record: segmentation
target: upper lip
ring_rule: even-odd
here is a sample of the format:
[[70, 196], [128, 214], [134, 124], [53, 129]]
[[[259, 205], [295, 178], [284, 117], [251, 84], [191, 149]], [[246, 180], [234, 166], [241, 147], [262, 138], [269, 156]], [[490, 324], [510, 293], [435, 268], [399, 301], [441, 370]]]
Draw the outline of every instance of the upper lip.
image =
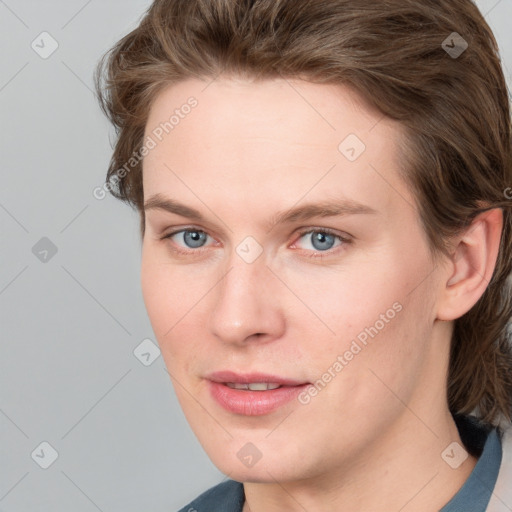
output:
[[231, 371], [216, 371], [218, 372], [213, 372], [207, 375], [206, 378], [211, 381], [221, 383], [242, 383], [246, 384], [253, 383], [276, 383], [285, 386], [296, 386], [306, 384], [307, 382], [282, 377], [275, 375], [257, 372], [243, 373], [245, 374], [238, 373]]

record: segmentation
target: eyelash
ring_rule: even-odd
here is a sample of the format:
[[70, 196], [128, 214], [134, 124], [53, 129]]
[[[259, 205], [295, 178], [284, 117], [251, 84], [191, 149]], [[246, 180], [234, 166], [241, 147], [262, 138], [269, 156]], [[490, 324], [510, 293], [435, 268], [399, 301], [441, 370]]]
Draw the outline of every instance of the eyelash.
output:
[[[341, 246], [325, 251], [312, 251], [306, 250], [306, 257], [311, 258], [323, 258], [326, 254], [329, 255], [336, 253], [345, 245], [352, 243], [351, 239], [343, 236], [328, 228], [309, 228], [303, 230], [298, 233], [297, 240], [308, 234], [315, 233], [321, 233], [333, 236], [342, 242]], [[196, 232], [208, 234], [203, 230], [190, 226], [173, 231], [161, 237], [160, 240], [170, 239], [173, 236], [179, 233], [186, 232]], [[175, 246], [171, 249], [179, 254], [188, 255], [194, 253], [198, 254], [202, 253], [205, 248], [201, 247], [196, 249], [184, 250], [179, 246]]]

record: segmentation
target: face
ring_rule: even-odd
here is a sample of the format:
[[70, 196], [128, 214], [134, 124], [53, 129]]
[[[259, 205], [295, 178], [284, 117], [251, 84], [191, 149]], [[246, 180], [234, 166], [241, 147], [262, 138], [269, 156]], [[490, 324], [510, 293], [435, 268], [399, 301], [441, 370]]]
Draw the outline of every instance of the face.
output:
[[[289, 481], [315, 477], [372, 456], [378, 443], [393, 433], [408, 436], [405, 402], [421, 416], [442, 394], [443, 367], [432, 356], [435, 339], [436, 274], [412, 195], [398, 174], [400, 126], [365, 107], [356, 94], [345, 87], [279, 79], [257, 83], [220, 78], [209, 84], [191, 79], [162, 91], [151, 108], [145, 135], [156, 142], [143, 161], [144, 200], [148, 203], [142, 253], [141, 283], [147, 311], [184, 414], [208, 455], [221, 471], [240, 481]], [[174, 114], [173, 126], [162, 131], [163, 124]]]

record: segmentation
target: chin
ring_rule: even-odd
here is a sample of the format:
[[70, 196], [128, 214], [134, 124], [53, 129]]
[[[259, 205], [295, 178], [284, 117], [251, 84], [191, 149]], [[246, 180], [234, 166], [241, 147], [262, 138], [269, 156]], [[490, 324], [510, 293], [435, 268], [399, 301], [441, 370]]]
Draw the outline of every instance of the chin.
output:
[[[245, 454], [251, 454], [251, 448], [247, 448], [245, 443], [236, 442], [236, 448], [232, 448], [229, 444], [224, 445], [225, 449], [220, 452], [217, 445], [213, 451], [206, 451], [213, 464], [224, 474], [231, 479], [241, 482], [262, 483], [276, 483], [276, 481], [283, 482], [297, 480], [308, 477], [304, 473], [305, 462], [301, 456], [295, 461], [282, 452], [274, 451], [266, 456], [264, 449], [262, 449], [261, 458], [252, 460]], [[238, 447], [242, 443], [242, 448]]]

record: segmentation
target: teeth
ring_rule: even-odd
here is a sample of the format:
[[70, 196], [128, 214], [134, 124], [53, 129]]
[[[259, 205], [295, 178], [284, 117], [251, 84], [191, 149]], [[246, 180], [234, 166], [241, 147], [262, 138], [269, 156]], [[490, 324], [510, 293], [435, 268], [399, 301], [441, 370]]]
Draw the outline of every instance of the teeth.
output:
[[280, 385], [275, 383], [251, 383], [248, 385], [250, 390], [257, 391], [263, 391], [271, 389], [275, 389], [279, 387], [280, 387]]
[[232, 388], [234, 389], [247, 390], [248, 388], [248, 384], [236, 383], [227, 383], [227, 386]]
[[263, 391], [276, 389], [282, 386], [275, 383], [251, 383], [247, 384], [243, 383], [226, 383], [227, 386], [234, 389], [242, 390]]

